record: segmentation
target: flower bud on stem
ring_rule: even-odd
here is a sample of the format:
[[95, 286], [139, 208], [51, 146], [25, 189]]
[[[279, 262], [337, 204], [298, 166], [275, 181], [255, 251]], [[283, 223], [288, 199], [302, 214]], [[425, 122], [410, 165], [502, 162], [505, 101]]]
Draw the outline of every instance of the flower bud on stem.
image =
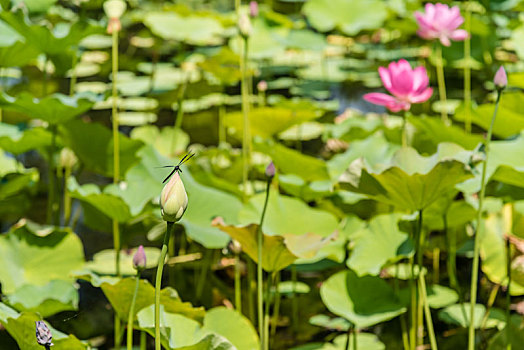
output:
[[161, 252], [160, 257], [158, 263], [157, 272], [155, 282], [155, 350], [161, 350], [160, 324], [160, 290], [161, 286], [163, 269], [166, 256], [171, 233], [172, 233], [174, 226], [174, 222], [167, 221], [167, 228], [163, 243]]

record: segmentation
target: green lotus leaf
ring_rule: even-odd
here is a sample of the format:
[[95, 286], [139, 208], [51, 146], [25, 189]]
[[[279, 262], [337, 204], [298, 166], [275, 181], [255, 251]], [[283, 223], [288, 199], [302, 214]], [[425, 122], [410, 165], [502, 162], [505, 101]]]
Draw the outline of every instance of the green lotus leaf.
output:
[[35, 47], [30, 46], [25, 44], [25, 39], [12, 28], [3, 21], [0, 20], [0, 67], [20, 67], [25, 65], [36, 58], [39, 52]]
[[[251, 110], [249, 116], [250, 124], [250, 128], [252, 135], [260, 136], [264, 138], [268, 138], [283, 131], [296, 124], [311, 120], [319, 117], [320, 115], [317, 111], [310, 109], [298, 109], [270, 107], [259, 107]], [[242, 112], [233, 112], [227, 114], [224, 120], [224, 125], [229, 128], [233, 129], [233, 133], [237, 135], [242, 135], [243, 125], [243, 116]]]
[[[331, 342], [323, 343], [312, 343], [304, 345], [298, 347], [294, 347], [290, 350], [356, 350], [353, 345], [353, 332], [349, 337], [349, 342], [346, 348], [346, 343], [348, 339], [347, 335], [340, 335], [335, 338], [331, 344]], [[386, 348], [385, 344], [380, 341], [378, 337], [374, 334], [359, 332], [357, 336], [357, 349], [376, 350], [385, 350]]]
[[403, 148], [396, 152], [390, 164], [379, 164], [376, 171], [368, 170], [361, 159], [353, 162], [350, 167], [340, 178], [342, 188], [358, 193], [362, 193], [378, 201], [392, 205], [403, 210], [416, 211], [424, 209], [447, 193], [454, 190], [455, 186], [473, 176], [468, 165], [472, 154], [455, 145], [442, 143], [439, 147], [438, 152], [430, 157], [424, 157], [420, 155], [412, 148]]
[[440, 308], [445, 307], [449, 305], [454, 304], [459, 300], [458, 294], [453, 290], [447, 287], [439, 285], [432, 285], [428, 287], [427, 294], [427, 302], [431, 308]]
[[93, 106], [94, 102], [91, 94], [78, 94], [71, 97], [58, 93], [47, 96], [41, 99], [37, 99], [27, 92], [23, 92], [16, 97], [12, 97], [4, 93], [0, 93], [0, 107], [3, 109], [20, 113], [34, 119], [40, 119], [52, 124], [60, 124], [72, 119], [86, 112]]
[[[335, 216], [329, 212], [309, 207], [306, 203], [296, 198], [280, 195], [276, 191], [272, 190], [269, 196], [268, 204], [262, 229], [267, 235], [273, 236], [302, 235], [312, 233], [322, 237], [329, 237], [338, 227], [338, 222]], [[253, 196], [247, 205], [239, 212], [239, 222], [245, 225], [259, 222], [265, 198], [265, 193]], [[291, 220], [288, 218], [296, 218], [296, 220]]]
[[335, 274], [322, 284], [320, 291], [322, 300], [328, 309], [335, 314], [344, 318], [351, 322], [358, 328], [365, 328], [393, 318], [405, 312], [406, 308], [400, 303], [391, 287], [385, 281], [378, 277], [374, 276], [368, 276], [358, 277], [353, 271], [347, 270]]
[[77, 289], [71, 281], [57, 280], [53, 280], [43, 286], [37, 286], [30, 284], [23, 285], [7, 297], [5, 301], [8, 305], [21, 312], [26, 311], [38, 313], [44, 318], [63, 311], [74, 310], [78, 309], [78, 300], [79, 298]]
[[39, 127], [23, 130], [16, 126], [4, 123], [0, 123], [0, 148], [8, 152], [15, 154], [20, 154], [35, 149], [40, 149], [49, 146], [52, 142], [52, 134], [45, 129]]
[[[43, 347], [36, 342], [35, 333], [35, 322], [43, 319], [35, 313], [29, 312], [18, 313], [3, 303], [0, 303], [0, 323], [4, 326], [7, 331], [15, 340], [21, 349], [28, 350], [41, 350]], [[87, 349], [87, 345], [82, 343], [74, 335], [67, 335], [55, 329], [48, 323], [47, 324], [52, 333], [54, 346], [53, 349], [60, 350], [83, 350]]]
[[[203, 329], [215, 333], [224, 337], [236, 347], [236, 349], [255, 350], [260, 347], [257, 333], [253, 326], [249, 321], [249, 320], [235, 310], [224, 308], [226, 307], [216, 307], [206, 312], [204, 320]], [[240, 328], [243, 332], [237, 332]]]
[[[438, 318], [446, 323], [460, 326], [465, 328], [470, 326], [470, 303], [464, 303], [462, 304], [454, 304], [445, 308], [438, 313]], [[504, 315], [502, 311], [493, 307], [489, 312], [488, 318], [485, 324], [485, 328], [490, 328], [497, 327], [504, 324]], [[475, 304], [474, 327], [476, 329], [480, 328], [486, 313], [486, 307], [482, 304]]]
[[[115, 283], [102, 283], [101, 288], [121, 320], [127, 322], [129, 313], [130, 304], [134, 294], [136, 281], [135, 278], [125, 278]], [[169, 287], [162, 290], [160, 302], [166, 312], [174, 314], [178, 314], [201, 323], [204, 319], [205, 311], [203, 307], [194, 307], [188, 302], [182, 302], [177, 293], [174, 289]], [[155, 289], [147, 280], [143, 279], [139, 283], [139, 287], [136, 299], [135, 311], [135, 315], [145, 308], [155, 303]]]
[[[108, 250], [102, 250], [93, 255], [93, 260], [86, 263], [85, 268], [97, 274], [104, 275], [116, 275], [115, 264], [115, 251], [110, 249]], [[136, 271], [133, 266], [133, 257], [136, 252], [135, 248], [130, 250], [125, 250], [120, 252], [120, 273], [127, 276], [136, 274]], [[157, 266], [160, 255], [160, 251], [158, 248], [150, 247], [145, 247], [144, 249], [146, 256], [146, 269], [150, 269]]]
[[50, 226], [40, 226], [27, 222], [12, 229], [8, 234], [0, 236], [0, 282], [4, 293], [9, 294], [13, 293], [19, 288], [27, 284], [31, 284], [35, 286], [43, 286], [54, 280], [63, 280], [73, 282], [71, 272], [82, 267], [84, 263], [84, 257], [82, 244], [78, 236], [68, 229], [61, 229]]
[[151, 29], [153, 33], [164, 39], [168, 39], [185, 42], [191, 45], [214, 45], [221, 44], [223, 40], [222, 36], [224, 29], [220, 22], [213, 18], [191, 15], [184, 17], [174, 12], [148, 12], [144, 19], [144, 24]]
[[160, 154], [167, 157], [173, 154], [179, 154], [184, 152], [189, 144], [189, 135], [182, 130], [167, 126], [160, 129], [157, 126], [151, 125], [134, 128], [131, 133], [131, 138], [143, 141], [144, 143], [153, 145]]
[[330, 31], [336, 28], [345, 34], [350, 35], [358, 34], [362, 30], [376, 29], [380, 28], [387, 17], [387, 6], [384, 2], [376, 0], [313, 0], [308, 2], [303, 6], [303, 11], [313, 27], [322, 32]]
[[[282, 26], [272, 26], [264, 19], [260, 17], [252, 19], [252, 31], [248, 41], [248, 57], [255, 59], [270, 59], [273, 57], [284, 53], [286, 48], [284, 44], [285, 38], [288, 35], [289, 29]], [[229, 41], [229, 45], [234, 52], [240, 53], [242, 48], [241, 39], [242, 38], [238, 37]]]
[[[297, 258], [286, 246], [284, 242], [284, 238], [279, 236], [270, 236], [263, 233], [262, 260], [262, 265], [263, 269], [269, 272], [280, 271], [292, 264]], [[252, 224], [245, 226], [226, 225], [223, 221], [216, 221], [214, 225], [225, 232], [233, 239], [239, 242], [244, 252], [252, 259], [258, 263], [258, 237], [257, 233], [258, 225]]]
[[398, 227], [398, 222], [401, 216], [398, 214], [387, 214], [377, 216], [371, 219], [367, 227], [359, 231], [358, 235], [353, 239], [354, 247], [346, 265], [359, 275], [379, 275], [383, 266], [388, 262], [403, 258], [411, 255], [413, 247], [406, 233], [400, 231]]
[[[80, 120], [73, 120], [60, 126], [60, 133], [66, 146], [72, 149], [85, 166], [88, 169], [109, 177], [113, 175], [113, 140], [111, 131], [100, 124], [96, 123], [87, 123]], [[144, 145], [139, 141], [130, 139], [123, 134], [119, 132], [120, 156], [120, 174], [125, 174], [128, 169], [137, 161], [136, 152]]]

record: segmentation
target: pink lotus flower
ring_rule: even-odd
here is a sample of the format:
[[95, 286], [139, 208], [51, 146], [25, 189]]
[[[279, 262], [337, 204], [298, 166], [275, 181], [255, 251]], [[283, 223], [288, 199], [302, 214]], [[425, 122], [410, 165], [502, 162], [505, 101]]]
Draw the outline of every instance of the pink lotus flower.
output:
[[435, 4], [427, 3], [425, 6], [425, 13], [415, 12], [415, 17], [419, 25], [417, 33], [420, 37], [430, 40], [435, 39], [439, 39], [443, 46], [450, 46], [450, 39], [456, 41], [462, 41], [468, 37], [467, 31], [460, 29], [456, 29], [464, 22], [464, 18], [460, 14], [458, 6], [450, 8], [447, 5], [439, 3]]
[[367, 93], [363, 98], [369, 102], [387, 107], [390, 111], [395, 112], [402, 110], [409, 110], [412, 103], [421, 103], [427, 101], [431, 96], [433, 91], [432, 87], [428, 87], [429, 79], [425, 68], [421, 66], [412, 69], [409, 63], [406, 60], [402, 59], [397, 62], [391, 62], [387, 68], [383, 67], [379, 67], [378, 71], [385, 88], [392, 94], [390, 95], [383, 93]]

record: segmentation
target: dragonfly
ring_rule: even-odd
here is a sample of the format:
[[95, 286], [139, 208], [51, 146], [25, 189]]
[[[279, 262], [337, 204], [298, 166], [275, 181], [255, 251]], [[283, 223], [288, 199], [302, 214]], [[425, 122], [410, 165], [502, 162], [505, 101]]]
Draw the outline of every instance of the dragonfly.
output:
[[179, 162], [176, 166], [163, 166], [158, 168], [174, 168], [168, 176], [164, 179], [162, 183], [165, 183], [175, 172], [179, 172], [182, 173], [181, 165], [185, 163], [195, 155], [195, 153], [188, 152]]

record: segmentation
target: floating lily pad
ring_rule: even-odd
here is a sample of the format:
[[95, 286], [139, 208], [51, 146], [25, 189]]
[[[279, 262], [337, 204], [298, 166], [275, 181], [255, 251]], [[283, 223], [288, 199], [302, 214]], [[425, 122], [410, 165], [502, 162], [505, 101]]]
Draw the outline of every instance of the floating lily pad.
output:
[[34, 128], [23, 130], [16, 126], [3, 123], [0, 123], [0, 147], [6, 151], [15, 154], [20, 154], [35, 149], [43, 148], [49, 146], [52, 141], [52, 134], [43, 128]]
[[331, 276], [327, 281], [323, 283], [320, 292], [323, 301], [329, 310], [335, 314], [345, 318], [359, 328], [365, 328], [393, 318], [405, 312], [406, 309], [396, 297], [391, 287], [383, 280], [379, 277], [371, 276], [358, 277], [353, 271], [348, 270], [339, 272]]
[[[116, 275], [115, 266], [115, 254], [114, 250], [102, 250], [93, 255], [93, 260], [86, 263], [85, 267], [90, 270], [98, 274], [105, 275]], [[135, 275], [136, 271], [133, 266], [133, 257], [136, 252], [136, 248], [131, 250], [123, 251], [120, 252], [120, 272], [124, 275]], [[145, 247], [144, 249], [146, 256], [146, 269], [150, 269], [157, 266], [160, 255], [160, 251], [158, 248], [150, 247]]]

